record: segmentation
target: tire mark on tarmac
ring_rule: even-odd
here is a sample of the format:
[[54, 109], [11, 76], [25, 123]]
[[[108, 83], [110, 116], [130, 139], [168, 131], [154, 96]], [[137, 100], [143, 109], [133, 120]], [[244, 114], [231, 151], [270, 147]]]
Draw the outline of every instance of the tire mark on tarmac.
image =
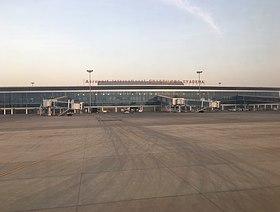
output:
[[[188, 185], [194, 189], [197, 193], [201, 195], [215, 206], [221, 211], [223, 212], [225, 211], [214, 202], [210, 199], [195, 186], [194, 186], [190, 184], [182, 177], [181, 177], [174, 172], [170, 167], [159, 158], [155, 156], [153, 155], [155, 154], [151, 154], [150, 157], [162, 164], [164, 168], [165, 168], [174, 176], [181, 180]], [[119, 130], [124, 131], [121, 133], [125, 133], [128, 137], [129, 133], [130, 135], [139, 137], [143, 140], [150, 142], [157, 146], [157, 145], [166, 148], [165, 146], [161, 145], [157, 142], [153, 141], [153, 139], [149, 139], [147, 141], [147, 138], [139, 136], [137, 133], [130, 131], [127, 130], [127, 126], [125, 130], [124, 126], [120, 125], [115, 125], [114, 127], [118, 128]], [[156, 133], [157, 136], [156, 137], [159, 136], [165, 140], [167, 141], [166, 138], [161, 137], [164, 136], [157, 132], [146, 128], [144, 127], [142, 127], [140, 128], [144, 135], [148, 135], [148, 138], [151, 136], [153, 138], [154, 136], [149, 135], [151, 133]], [[160, 174], [159, 178], [161, 179], [162, 178], [161, 173]], [[147, 150], [143, 149], [146, 154], [147, 152]], [[131, 127], [131, 122], [130, 125], [127, 125]], [[185, 142], [184, 144], [186, 144]]]
[[[76, 202], [75, 208], [76, 206], [76, 212], [78, 212], [78, 207], [81, 195], [82, 182], [83, 176], [83, 170], [85, 162], [86, 150], [88, 139], [88, 138], [90, 131], [91, 128], [88, 128], [86, 133], [85, 134], [85, 138], [83, 140], [83, 156], [81, 164], [81, 170], [79, 182], [78, 188], [78, 192]], [[90, 118], [94, 116], [87, 116], [87, 125], [89, 125], [90, 119]]]

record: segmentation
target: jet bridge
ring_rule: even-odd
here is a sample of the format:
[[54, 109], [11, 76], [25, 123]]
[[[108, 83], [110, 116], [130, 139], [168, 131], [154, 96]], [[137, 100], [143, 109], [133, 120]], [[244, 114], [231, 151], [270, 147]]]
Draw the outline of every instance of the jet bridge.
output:
[[68, 111], [70, 115], [70, 111], [71, 112], [75, 113], [82, 110], [83, 108], [83, 103], [75, 103], [73, 99], [71, 99], [66, 96], [61, 96], [63, 97], [51, 98], [47, 99], [43, 99], [43, 103], [41, 106], [40, 111], [40, 115], [42, 115], [47, 114], [48, 116], [52, 116], [59, 115], [57, 116], [67, 115]]
[[185, 105], [186, 98], [169, 97], [169, 96], [158, 95], [156, 100], [160, 102], [162, 106], [162, 110], [168, 112], [182, 112], [183, 109], [182, 109]]
[[162, 107], [162, 111], [171, 112], [183, 112], [196, 110], [200, 109], [207, 110], [212, 110], [220, 108], [220, 101], [213, 100], [209, 100], [201, 99], [202, 100], [196, 99], [189, 99], [178, 97], [172, 97], [160, 95], [157, 96], [157, 101], [160, 102], [160, 103]]

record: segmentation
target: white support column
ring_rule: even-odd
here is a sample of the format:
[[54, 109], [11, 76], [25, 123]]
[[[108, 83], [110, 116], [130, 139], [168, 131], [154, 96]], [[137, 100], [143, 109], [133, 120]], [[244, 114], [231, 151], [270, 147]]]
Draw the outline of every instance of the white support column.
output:
[[48, 107], [48, 116], [49, 116], [53, 115], [51, 113], [51, 109], [52, 108]]
[[117, 112], [117, 107], [115, 107], [115, 111], [117, 114], [118, 110]]
[[14, 110], [12, 108], [11, 110], [11, 115], [15, 114], [14, 113]]
[[70, 99], [68, 99], [68, 103], [67, 106], [69, 110], [70, 107]]
[[28, 109], [26, 109], [26, 116], [28, 113]]
[[6, 115], [6, 109], [4, 109], [4, 115]]

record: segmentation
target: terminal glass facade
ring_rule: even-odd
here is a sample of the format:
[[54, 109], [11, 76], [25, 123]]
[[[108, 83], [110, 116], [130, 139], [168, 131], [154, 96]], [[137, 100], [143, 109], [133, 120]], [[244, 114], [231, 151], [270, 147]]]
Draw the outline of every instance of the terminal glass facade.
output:
[[[250, 100], [257, 96], [257, 101], [272, 102], [279, 99], [279, 89], [275, 88], [242, 88], [234, 87], [236, 88], [228, 87], [202, 87], [199, 95], [199, 91], [197, 87], [173, 86], [157, 87], [153, 85], [152, 89], [144, 86], [136, 88], [132, 86], [126, 87], [122, 87], [114, 86], [114, 88], [107, 86], [97, 86], [92, 88], [92, 105], [99, 106], [137, 105], [153, 105], [160, 104], [158, 101], [157, 96], [161, 96], [176, 97], [188, 99], [199, 99], [199, 97], [209, 100], [218, 100], [224, 102], [230, 102], [242, 100]], [[83, 87], [32, 87], [27, 88], [23, 87], [0, 88], [0, 108], [27, 107], [38, 107], [42, 104], [43, 99], [54, 98], [65, 96], [78, 102], [84, 102], [85, 106], [89, 104], [89, 97], [90, 93], [88, 87], [83, 86]]]

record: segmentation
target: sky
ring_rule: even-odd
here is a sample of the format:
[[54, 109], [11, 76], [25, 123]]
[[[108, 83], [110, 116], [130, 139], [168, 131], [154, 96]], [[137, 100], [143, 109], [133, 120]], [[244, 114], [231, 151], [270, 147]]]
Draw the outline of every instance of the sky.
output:
[[218, 85], [220, 81], [225, 86], [280, 86], [280, 12], [280, 0], [274, 0], [158, 0], [0, 0], [0, 86], [30, 86], [30, 82], [34, 82], [35, 86], [56, 85], [83, 85], [84, 80], [88, 79], [87, 69], [93, 69], [92, 78], [96, 80], [183, 80], [198, 79], [197, 70], [203, 70], [201, 77], [207, 85]]

